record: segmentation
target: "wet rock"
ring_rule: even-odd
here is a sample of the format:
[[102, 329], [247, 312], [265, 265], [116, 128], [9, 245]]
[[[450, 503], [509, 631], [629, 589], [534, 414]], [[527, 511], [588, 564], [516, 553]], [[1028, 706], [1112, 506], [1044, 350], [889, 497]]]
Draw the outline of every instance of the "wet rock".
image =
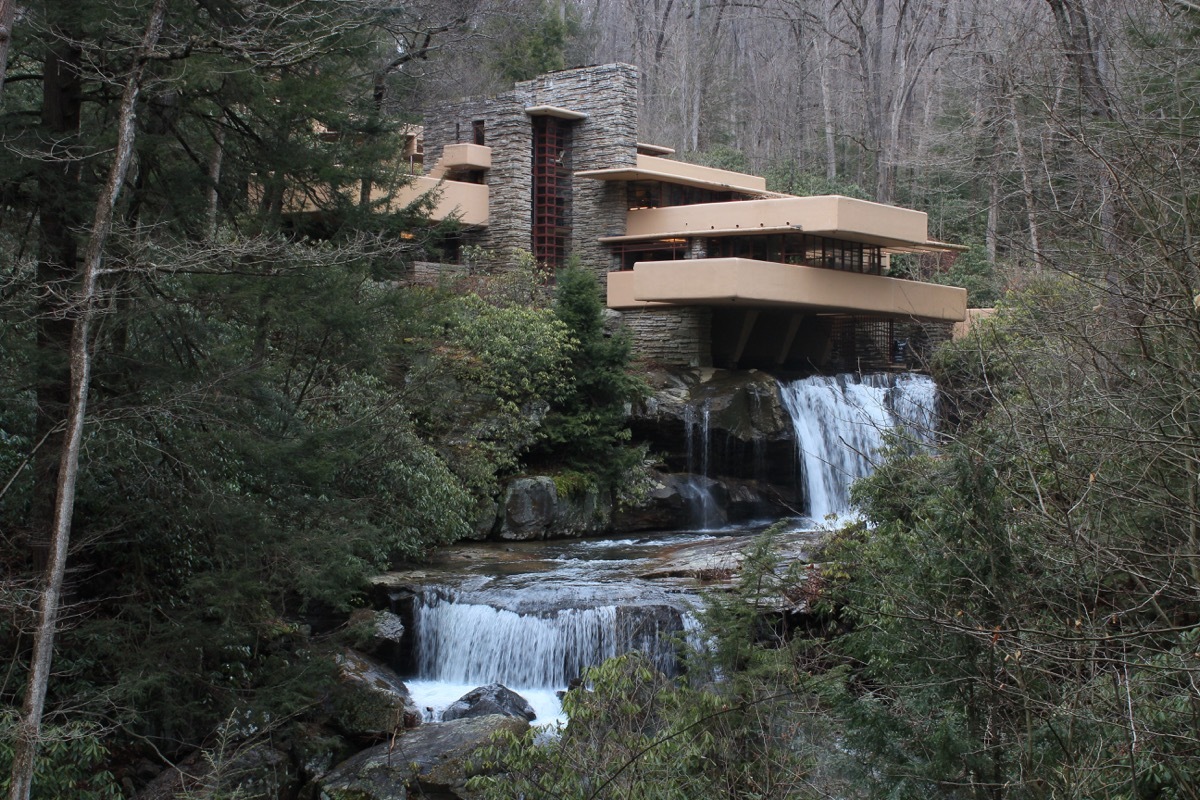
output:
[[682, 614], [679, 609], [664, 605], [642, 605], [635, 607], [622, 606], [617, 608], [617, 628], [624, 632], [626, 649], [642, 653], [658, 671], [666, 675], [677, 674], [679, 664], [678, 653], [674, 644], [684, 630]]
[[[790, 444], [795, 438], [789, 415], [783, 405], [776, 379], [770, 375], [756, 370], [734, 371], [708, 369], [675, 369], [654, 371], [647, 377], [654, 392], [633, 410], [631, 424], [640, 438], [648, 439], [676, 458], [685, 457], [690, 450], [696, 461], [702, 456], [696, 449], [706, 424], [710, 446], [722, 448], [751, 445]], [[742, 468], [755, 469], [755, 464], [742, 464]]]
[[529, 729], [527, 720], [501, 715], [488, 715], [426, 725], [399, 735], [392, 741], [361, 752], [341, 764], [319, 781], [318, 797], [323, 800], [403, 800], [412, 797], [437, 798], [458, 798], [469, 797], [464, 785], [468, 779], [484, 771], [484, 764], [476, 756], [477, 751], [488, 744], [494, 735], [504, 731], [518, 736]]
[[341, 681], [332, 699], [334, 724], [347, 735], [358, 739], [377, 740], [392, 735], [395, 731], [413, 727], [421, 722], [420, 710], [413, 704], [409, 691], [397, 674], [389, 667], [360, 653], [346, 649], [337, 659]]
[[296, 765], [303, 782], [308, 783], [320, 777], [358, 750], [348, 740], [317, 724], [308, 723], [297, 725], [291, 738], [290, 750], [292, 759]]
[[519, 541], [575, 537], [606, 532], [611, 528], [612, 514], [612, 502], [608, 495], [591, 486], [564, 494], [559, 492], [553, 478], [546, 476], [535, 476], [515, 479], [509, 483], [505, 493], [503, 519], [499, 527], [499, 539]]
[[[755, 498], [732, 498], [720, 507], [734, 520], [791, 513], [789, 507], [802, 507], [794, 428], [775, 377], [763, 372], [704, 369], [673, 369], [654, 371], [647, 377], [653, 388], [652, 395], [634, 408], [630, 423], [635, 439], [649, 444], [651, 451], [663, 456], [664, 472], [687, 474], [716, 481], [725, 487], [739, 481], [738, 487], [752, 487]], [[617, 530], [635, 529], [623, 527], [623, 520], [618, 518]]]
[[690, 515], [689, 507], [681, 487], [687, 476], [681, 476], [651, 471], [649, 489], [639, 503], [623, 505], [614, 512], [613, 524], [616, 530], [626, 532], [657, 530], [673, 530], [687, 526]]
[[507, 487], [504, 505], [504, 517], [499, 535], [502, 539], [513, 540], [546, 539], [553, 523], [557, 501], [557, 491], [552, 479], [544, 476], [514, 479]]
[[360, 609], [350, 615], [349, 626], [355, 637], [355, 646], [365, 653], [378, 658], [385, 662], [392, 663], [395, 655], [403, 649], [406, 627], [400, 616], [387, 610]]
[[288, 755], [266, 743], [251, 743], [231, 744], [224, 750], [204, 753], [197, 751], [178, 765], [162, 772], [136, 795], [136, 800], [213, 800], [234, 796], [248, 800], [276, 800], [294, 795], [299, 783], [299, 774]]
[[471, 535], [464, 538], [476, 541], [485, 541], [493, 535], [501, 521], [499, 504], [494, 498], [480, 498]]
[[[711, 588], [731, 588], [739, 576], [748, 550], [755, 546], [756, 539], [730, 538], [691, 544], [679, 548], [642, 573], [640, 577], [650, 579], [668, 579], [687, 578], [699, 581]], [[757, 598], [755, 603], [765, 610], [802, 611], [808, 591], [803, 586], [820, 574], [814, 563], [820, 558], [825, 535], [822, 531], [807, 530], [779, 534], [773, 538], [773, 555], [778, 560], [777, 571], [791, 569], [794, 580], [782, 582], [781, 588], [788, 593]]]
[[460, 698], [446, 708], [442, 716], [443, 721], [450, 721], [458, 719], [498, 714], [515, 717], [531, 721], [536, 718], [536, 713], [526, 699], [519, 694], [498, 683], [493, 683], [475, 689]]

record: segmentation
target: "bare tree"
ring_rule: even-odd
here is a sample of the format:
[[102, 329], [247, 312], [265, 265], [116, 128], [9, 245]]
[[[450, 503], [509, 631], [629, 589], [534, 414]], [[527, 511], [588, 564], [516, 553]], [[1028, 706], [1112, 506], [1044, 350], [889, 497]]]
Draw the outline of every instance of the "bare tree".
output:
[[29, 800], [33, 785], [34, 765], [41, 734], [43, 713], [53, 657], [55, 636], [70, 541], [75, 492], [91, 376], [90, 334], [99, 299], [99, 279], [117, 199], [125, 183], [133, 157], [138, 99], [147, 65], [161, 35], [165, 21], [167, 0], [155, 0], [136, 57], [128, 73], [117, 118], [118, 140], [107, 179], [96, 204], [78, 292], [73, 301], [74, 327], [70, 348], [71, 380], [65, 439], [60, 457], [49, 560], [41, 588], [38, 617], [28, 681], [14, 748], [9, 795], [10, 800]]

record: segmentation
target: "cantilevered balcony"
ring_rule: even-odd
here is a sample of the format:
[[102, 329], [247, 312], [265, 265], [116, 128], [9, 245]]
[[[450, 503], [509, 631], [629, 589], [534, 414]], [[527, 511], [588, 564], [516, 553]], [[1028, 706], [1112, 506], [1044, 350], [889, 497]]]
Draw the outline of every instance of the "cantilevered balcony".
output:
[[467, 143], [446, 144], [441, 156], [429, 173], [429, 177], [437, 179], [460, 172], [481, 172], [490, 170], [492, 165], [492, 148], [487, 146]]
[[739, 258], [708, 258], [639, 262], [632, 271], [608, 272], [607, 305], [617, 310], [662, 306], [689, 306], [802, 309], [812, 313], [834, 313], [889, 316], [929, 320], [960, 321], [966, 316], [966, 289], [872, 275]]
[[430, 216], [435, 221], [442, 221], [453, 217], [465, 226], [487, 226], [489, 221], [489, 190], [487, 185], [449, 180], [439, 180], [430, 176], [417, 176], [409, 183], [389, 191], [384, 187], [373, 187], [371, 195], [372, 202], [390, 197], [387, 207], [391, 210], [402, 208], [412, 203], [421, 196], [433, 192], [436, 200]]
[[625, 235], [603, 237], [603, 242], [616, 243], [676, 237], [721, 236], [800, 232], [880, 246], [891, 252], [957, 249], [928, 239], [926, 213], [837, 195], [807, 197], [787, 197], [628, 210]]
[[758, 196], [778, 196], [774, 193], [767, 191], [765, 179], [757, 176], [676, 161], [639, 152], [636, 156], [636, 166], [582, 171], [574, 173], [578, 177], [609, 181], [658, 181], [666, 183], [716, 191], [729, 191]]
[[[435, 200], [430, 216], [433, 221], [442, 221], [453, 217], [464, 225], [482, 227], [488, 225], [489, 192], [486, 185], [445, 180], [441, 181], [428, 176], [406, 177], [406, 182], [396, 187], [373, 182], [370, 197], [371, 203], [383, 203], [386, 210], [395, 211], [405, 208], [423, 196], [431, 193]], [[330, 188], [301, 193], [292, 191], [285, 199], [284, 208], [290, 213], [313, 213], [333, 206]], [[342, 190], [342, 194], [357, 201], [360, 189], [359, 185], [349, 185]]]

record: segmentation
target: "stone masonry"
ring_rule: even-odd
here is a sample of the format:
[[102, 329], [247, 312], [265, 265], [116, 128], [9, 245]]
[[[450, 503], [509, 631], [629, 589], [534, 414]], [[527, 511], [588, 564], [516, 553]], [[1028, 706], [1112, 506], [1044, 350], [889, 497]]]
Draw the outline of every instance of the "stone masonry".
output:
[[622, 312], [622, 322], [634, 336], [634, 351], [638, 357], [658, 364], [697, 367], [707, 367], [712, 365], [710, 344], [711, 338], [711, 309], [704, 307], [678, 307], [674, 308], [656, 308], [652, 310], [633, 310]]
[[[490, 224], [474, 243], [501, 252], [531, 249], [532, 203], [532, 121], [524, 109], [537, 106], [555, 106], [588, 115], [572, 125], [571, 170], [580, 171], [636, 165], [637, 118], [637, 69], [624, 63], [559, 71], [516, 85], [512, 91], [488, 98], [475, 98], [437, 106], [425, 117], [425, 164], [432, 169], [447, 144], [473, 141], [473, 124], [483, 121], [485, 142], [493, 150], [492, 168], [485, 178], [490, 190]], [[610, 255], [598, 241], [598, 237], [623, 233], [627, 206], [623, 183], [573, 178], [567, 224], [572, 231], [568, 250], [602, 280], [610, 265]]]

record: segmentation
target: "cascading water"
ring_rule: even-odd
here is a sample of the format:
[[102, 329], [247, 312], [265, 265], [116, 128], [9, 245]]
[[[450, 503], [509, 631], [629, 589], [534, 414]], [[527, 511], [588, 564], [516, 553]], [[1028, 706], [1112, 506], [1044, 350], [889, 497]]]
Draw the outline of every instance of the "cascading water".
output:
[[701, 530], [710, 530], [723, 521], [719, 506], [712, 493], [712, 482], [709, 477], [710, 439], [710, 405], [706, 400], [700, 408], [700, 421], [696, 421], [696, 409], [690, 405], [685, 408], [684, 420], [687, 431], [687, 468], [689, 476], [688, 483], [682, 488], [695, 525]]
[[[506, 544], [491, 568], [468, 558], [462, 571], [427, 586], [413, 610], [413, 679], [407, 681], [415, 701], [436, 719], [439, 710], [477, 686], [498, 681], [524, 696], [534, 706], [540, 724], [562, 719], [557, 694], [590, 666], [633, 649], [647, 654], [659, 669], [669, 674], [676, 670], [677, 643], [682, 637], [698, 648], [704, 638], [690, 610], [695, 604], [691, 584], [671, 584], [674, 569], [703, 570], [708, 557], [687, 556], [663, 573], [651, 554], [690, 543], [719, 542], [734, 532], [693, 532], [659, 538]], [[792, 418], [806, 482], [811, 518], [848, 511], [848, 487], [853, 480], [869, 473], [885, 433], [902, 423], [918, 442], [933, 442], [936, 388], [930, 379], [914, 375], [814, 377], [779, 387]], [[707, 529], [723, 519], [711, 495], [709, 405], [698, 402], [687, 411], [687, 460], [697, 524]]]
[[850, 511], [849, 488], [854, 481], [871, 473], [886, 433], [900, 425], [919, 442], [931, 443], [936, 425], [936, 385], [926, 376], [911, 374], [875, 374], [860, 376], [845, 374], [834, 376], [812, 376], [780, 387], [783, 401], [792, 418], [804, 477], [810, 517], [816, 520]]
[[577, 586], [544, 587], [537, 591], [458, 591], [442, 587], [426, 589], [414, 611], [416, 677], [408, 685], [423, 706], [442, 707], [476, 686], [498, 682], [525, 696], [533, 705], [541, 722], [554, 721], [560, 713], [555, 692], [564, 689], [588, 667], [634, 649], [647, 655], [657, 668], [671, 675], [676, 669], [676, 640], [693, 626], [687, 602], [678, 597], [637, 595], [599, 585], [582, 590]]

